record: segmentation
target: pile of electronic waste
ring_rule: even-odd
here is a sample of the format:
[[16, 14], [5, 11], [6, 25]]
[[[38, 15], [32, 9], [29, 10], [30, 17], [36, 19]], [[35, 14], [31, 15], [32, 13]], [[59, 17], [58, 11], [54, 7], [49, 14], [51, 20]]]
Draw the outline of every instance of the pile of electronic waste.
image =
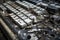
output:
[[[27, 1], [27, 0], [22, 1], [16, 0], [18, 1], [8, 1], [2, 4], [0, 4], [0, 16], [6, 24], [10, 30], [14, 33], [14, 36], [12, 37], [16, 37], [12, 39], [14, 40], [60, 40], [60, 4], [57, 0], [57, 2], [49, 0], [42, 0], [44, 1], [40, 0], [31, 0]], [[2, 21], [1, 22], [3, 25]]]

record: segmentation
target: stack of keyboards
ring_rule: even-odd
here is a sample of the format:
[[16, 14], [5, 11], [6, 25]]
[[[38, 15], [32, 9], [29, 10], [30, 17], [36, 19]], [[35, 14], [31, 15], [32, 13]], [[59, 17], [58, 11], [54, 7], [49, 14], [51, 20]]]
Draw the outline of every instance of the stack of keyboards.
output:
[[[37, 22], [37, 20], [36, 21], [37, 17], [35, 15], [33, 15], [33, 13], [29, 12], [21, 7], [20, 6], [16, 5], [17, 2], [20, 5], [24, 6], [26, 8], [28, 9], [31, 11], [33, 10], [39, 16], [41, 16], [41, 14], [43, 14], [43, 13], [47, 13], [45, 9], [38, 7], [36, 5], [33, 5], [33, 4], [24, 1], [23, 2], [20, 2], [20, 1], [16, 1], [16, 3], [10, 1], [8, 2], [3, 4], [8, 9], [13, 13], [9, 14], [11, 18], [12, 18], [14, 21], [16, 21], [20, 26], [24, 27], [25, 26], [32, 24], [33, 22]], [[30, 7], [32, 10], [30, 10]], [[30, 6], [30, 5], [32, 5]], [[32, 8], [31, 8], [32, 7]], [[42, 19], [43, 19], [43, 18]]]

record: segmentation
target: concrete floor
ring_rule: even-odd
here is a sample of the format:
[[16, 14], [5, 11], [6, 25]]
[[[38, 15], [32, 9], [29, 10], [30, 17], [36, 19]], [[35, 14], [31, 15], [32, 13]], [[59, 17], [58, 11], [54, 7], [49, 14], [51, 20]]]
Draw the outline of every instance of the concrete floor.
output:
[[[1, 33], [1, 28], [0, 30], [0, 40], [6, 40], [5, 37], [4, 38], [2, 31]], [[0, 27], [2, 27], [1, 24]]]
[[0, 40], [6, 40], [1, 31], [0, 29]]

